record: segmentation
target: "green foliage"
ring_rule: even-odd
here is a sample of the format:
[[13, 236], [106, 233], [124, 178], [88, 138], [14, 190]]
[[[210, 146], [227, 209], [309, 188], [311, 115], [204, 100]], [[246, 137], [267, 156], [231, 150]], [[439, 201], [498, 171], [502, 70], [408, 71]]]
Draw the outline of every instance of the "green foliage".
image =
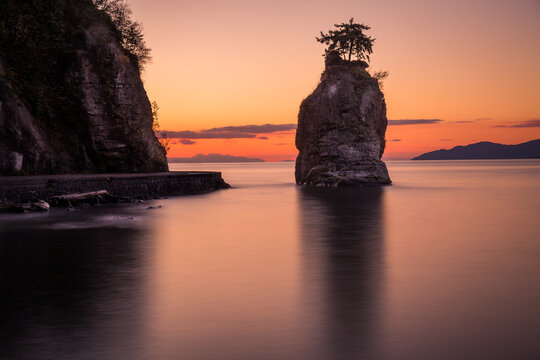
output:
[[369, 61], [369, 56], [372, 52], [372, 47], [375, 39], [368, 36], [363, 33], [363, 30], [368, 30], [371, 28], [364, 24], [360, 24], [354, 23], [354, 18], [351, 18], [348, 23], [334, 24], [336, 30], [330, 30], [326, 34], [321, 31], [320, 36], [316, 38], [317, 41], [328, 46], [325, 50], [325, 55], [331, 52], [337, 51], [342, 58], [345, 60], [351, 61], [352, 56], [355, 56], [357, 60], [365, 60]]
[[152, 129], [153, 131], [157, 131], [160, 129], [159, 120], [159, 107], [156, 101], [152, 101], [151, 104], [152, 113], [153, 123]]
[[151, 61], [151, 49], [147, 47], [146, 43], [144, 39], [143, 28], [141, 24], [131, 19], [132, 12], [125, 0], [92, 0], [97, 9], [104, 12], [109, 16], [111, 21], [118, 33], [120, 42], [123, 48], [128, 52], [138, 65], [140, 71], [142, 71], [145, 65]]
[[[152, 130], [156, 133], [160, 131], [159, 118], [159, 107], [156, 101], [154, 101], [151, 103], [153, 122]], [[171, 139], [166, 137], [167, 136], [166, 132], [161, 132], [159, 133], [160, 137], [158, 139], [160, 143], [168, 154], [172, 146]]]
[[374, 78], [378, 81], [379, 88], [382, 90], [383, 88], [383, 83], [386, 78], [388, 78], [389, 74], [389, 72], [385, 70], [378, 70], [380, 71], [375, 71], [372, 76]]

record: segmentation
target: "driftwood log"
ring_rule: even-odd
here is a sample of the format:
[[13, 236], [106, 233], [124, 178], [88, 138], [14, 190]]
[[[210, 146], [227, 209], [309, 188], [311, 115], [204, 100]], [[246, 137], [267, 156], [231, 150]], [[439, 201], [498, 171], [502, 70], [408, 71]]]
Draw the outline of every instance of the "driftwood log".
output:
[[104, 190], [92, 191], [94, 192], [79, 193], [64, 195], [54, 196], [49, 199], [51, 206], [66, 206], [70, 207], [76, 205], [85, 203], [90, 204], [111, 203], [119, 202], [124, 199], [115, 196]]
[[0, 202], [0, 212], [15, 213], [39, 212], [44, 212], [49, 211], [50, 205], [46, 201], [40, 200], [41, 201], [26, 203], [9, 203], [5, 204]]
[[47, 201], [41, 200], [36, 202], [20, 203], [4, 203], [0, 202], [0, 213], [21, 213], [45, 211], [49, 211], [51, 206], [58, 207], [70, 207], [82, 204], [94, 204], [92, 205], [107, 203], [129, 202], [132, 199], [114, 196], [105, 190], [99, 190], [96, 191], [53, 196], [47, 199]]

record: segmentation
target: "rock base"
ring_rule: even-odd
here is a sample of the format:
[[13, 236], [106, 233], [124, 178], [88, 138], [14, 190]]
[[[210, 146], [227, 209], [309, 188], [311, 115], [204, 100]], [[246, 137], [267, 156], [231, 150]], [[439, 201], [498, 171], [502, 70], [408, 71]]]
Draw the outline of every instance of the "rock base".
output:
[[299, 184], [321, 187], [357, 187], [368, 186], [389, 185], [391, 182], [385, 163], [381, 161], [377, 163], [360, 164], [357, 169], [339, 170], [329, 171], [320, 167], [313, 168], [306, 178], [306, 180]]

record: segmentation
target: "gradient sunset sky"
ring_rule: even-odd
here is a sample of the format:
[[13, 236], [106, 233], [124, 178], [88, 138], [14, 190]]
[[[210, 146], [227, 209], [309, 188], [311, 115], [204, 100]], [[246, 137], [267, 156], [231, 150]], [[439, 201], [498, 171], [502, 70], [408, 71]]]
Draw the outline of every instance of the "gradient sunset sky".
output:
[[[135, 19], [144, 25], [147, 43], [153, 50], [153, 61], [143, 74], [149, 98], [159, 104], [161, 129], [180, 132], [168, 157], [189, 157], [199, 153], [216, 153], [263, 158], [269, 162], [295, 158], [294, 131], [289, 124], [296, 124], [300, 102], [317, 86], [323, 67], [323, 46], [315, 41], [315, 36], [352, 17], [372, 27], [367, 33], [376, 38], [369, 71], [386, 70], [391, 74], [384, 84], [388, 119], [392, 121], [387, 129], [385, 159], [410, 158], [423, 152], [481, 141], [491, 141], [512, 144], [540, 138], [540, 0], [468, 0], [446, 1], [420, 0], [250, 1], [246, 0], [216, 1], [128, 0]], [[267, 124], [280, 126], [245, 126]]]

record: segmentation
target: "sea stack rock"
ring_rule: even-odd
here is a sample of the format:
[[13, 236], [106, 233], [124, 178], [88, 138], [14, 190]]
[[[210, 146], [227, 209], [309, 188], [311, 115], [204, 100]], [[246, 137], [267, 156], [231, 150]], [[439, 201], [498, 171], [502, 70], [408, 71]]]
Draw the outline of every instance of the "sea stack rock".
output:
[[296, 162], [296, 170], [295, 175], [297, 184], [331, 187], [383, 185], [391, 183], [385, 163], [381, 161], [385, 146], [385, 133], [387, 125], [386, 107], [383, 93], [379, 89], [378, 81], [366, 71], [367, 64], [362, 61], [346, 61], [331, 52], [326, 58], [326, 66], [318, 86], [301, 104], [298, 119], [298, 127], [296, 135], [296, 146], [299, 152]]

